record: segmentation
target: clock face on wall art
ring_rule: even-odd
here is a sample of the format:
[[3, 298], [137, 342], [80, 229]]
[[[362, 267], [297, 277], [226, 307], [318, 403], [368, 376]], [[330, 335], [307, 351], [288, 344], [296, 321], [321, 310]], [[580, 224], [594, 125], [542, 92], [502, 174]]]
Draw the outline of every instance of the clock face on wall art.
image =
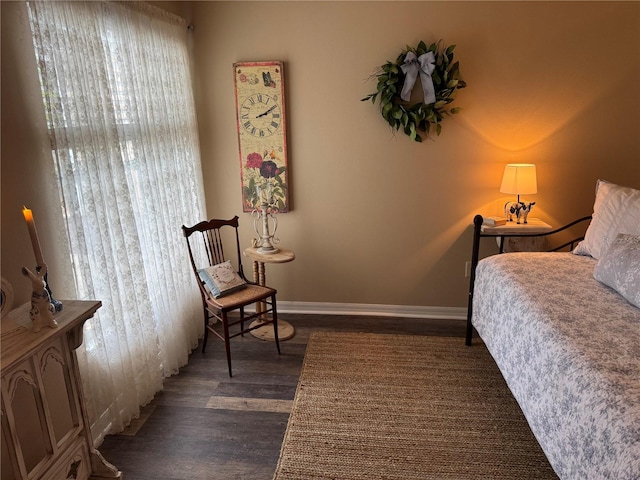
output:
[[259, 206], [257, 188], [268, 186], [273, 202], [273, 208], [282, 213], [289, 211], [288, 190], [285, 98], [283, 67], [283, 62], [277, 61], [267, 62], [243, 62], [234, 64], [234, 78], [237, 127], [241, 173], [243, 212], [250, 212]]

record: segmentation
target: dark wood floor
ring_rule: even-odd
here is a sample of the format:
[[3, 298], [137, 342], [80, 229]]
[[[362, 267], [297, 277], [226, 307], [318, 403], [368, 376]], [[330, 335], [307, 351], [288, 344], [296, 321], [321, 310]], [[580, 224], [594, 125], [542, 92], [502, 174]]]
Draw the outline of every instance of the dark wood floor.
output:
[[282, 314], [281, 318], [295, 326], [296, 336], [281, 343], [282, 354], [278, 355], [274, 343], [259, 340], [249, 335], [231, 339], [233, 378], [228, 377], [223, 344], [211, 335], [204, 355], [198, 349], [191, 354], [188, 365], [181, 369], [179, 374], [166, 380], [164, 388], [142, 412], [141, 416], [122, 434], [108, 436], [99, 449], [104, 457], [123, 472], [125, 480], [264, 480], [272, 480], [296, 388], [309, 335], [314, 331], [337, 331], [458, 336], [463, 347], [465, 322], [461, 320], [441, 320]]

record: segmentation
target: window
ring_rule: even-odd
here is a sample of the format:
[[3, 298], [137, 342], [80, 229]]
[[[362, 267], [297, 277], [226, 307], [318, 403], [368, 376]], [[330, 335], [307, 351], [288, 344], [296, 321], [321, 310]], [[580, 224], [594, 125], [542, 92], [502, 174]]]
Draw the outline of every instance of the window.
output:
[[64, 219], [76, 281], [77, 297], [102, 300], [103, 306], [85, 328], [84, 350], [79, 354], [94, 438], [99, 439], [110, 431], [121, 429], [162, 386], [162, 379], [184, 364], [202, 329], [200, 298], [190, 267], [180, 227], [204, 219], [204, 203], [196, 121], [187, 50], [187, 29], [183, 20], [141, 2], [46, 2], [28, 2], [43, 102], [59, 184], [62, 215]]

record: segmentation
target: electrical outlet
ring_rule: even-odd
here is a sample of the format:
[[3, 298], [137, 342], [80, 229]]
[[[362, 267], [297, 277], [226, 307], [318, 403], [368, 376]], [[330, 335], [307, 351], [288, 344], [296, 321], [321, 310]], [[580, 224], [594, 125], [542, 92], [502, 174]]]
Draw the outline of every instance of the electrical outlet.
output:
[[471, 274], [471, 262], [469, 261], [468, 260], [465, 264], [465, 278], [470, 278]]

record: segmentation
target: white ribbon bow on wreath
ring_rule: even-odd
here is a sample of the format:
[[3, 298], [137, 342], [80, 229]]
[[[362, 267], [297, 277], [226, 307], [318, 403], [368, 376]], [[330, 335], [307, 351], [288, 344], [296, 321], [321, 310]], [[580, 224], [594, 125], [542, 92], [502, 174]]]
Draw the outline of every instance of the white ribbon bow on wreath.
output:
[[408, 102], [419, 72], [424, 96], [424, 103], [427, 104], [435, 103], [436, 99], [435, 95], [435, 91], [431, 75], [435, 68], [435, 57], [433, 52], [429, 51], [417, 57], [416, 52], [410, 51], [406, 54], [403, 64], [401, 68], [406, 77], [401, 94], [401, 99]]

